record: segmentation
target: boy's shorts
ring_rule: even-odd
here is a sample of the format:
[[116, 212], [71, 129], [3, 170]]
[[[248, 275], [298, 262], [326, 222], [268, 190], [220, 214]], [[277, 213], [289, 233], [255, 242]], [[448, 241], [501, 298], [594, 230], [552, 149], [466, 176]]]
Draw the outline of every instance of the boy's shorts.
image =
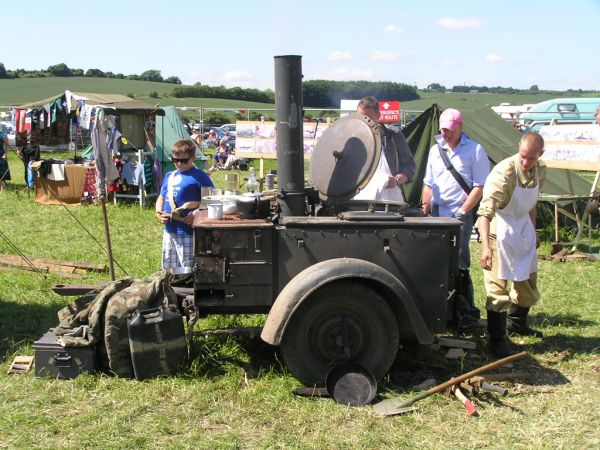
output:
[[178, 234], [171, 234], [166, 231], [163, 232], [162, 255], [162, 268], [166, 271], [175, 274], [182, 274], [191, 273], [194, 259], [193, 250], [193, 236], [190, 234], [176, 235]]

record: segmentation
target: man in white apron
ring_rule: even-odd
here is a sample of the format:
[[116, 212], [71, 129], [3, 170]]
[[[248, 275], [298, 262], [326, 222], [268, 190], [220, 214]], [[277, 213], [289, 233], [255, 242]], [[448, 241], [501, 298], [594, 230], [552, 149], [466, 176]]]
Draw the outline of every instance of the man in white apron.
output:
[[[513, 334], [543, 337], [542, 333], [529, 327], [527, 323], [529, 308], [541, 298], [537, 286], [537, 258], [536, 249], [539, 244], [535, 231], [536, 206], [540, 190], [546, 175], [546, 165], [539, 160], [543, 152], [544, 144], [543, 138], [538, 133], [527, 133], [521, 138], [518, 154], [504, 160], [495, 166], [486, 181], [483, 192], [483, 196], [478, 213], [479, 217], [478, 224], [482, 242], [482, 250], [480, 264], [484, 271], [484, 281], [487, 298], [486, 306], [488, 321], [488, 330], [490, 350], [497, 356], [507, 356], [514, 353], [505, 338], [507, 331]], [[508, 283], [512, 281], [512, 288], [509, 293]]]
[[416, 171], [416, 165], [409, 147], [401, 131], [395, 128], [390, 128], [379, 122], [380, 115], [378, 102], [375, 97], [369, 96], [360, 99], [357, 109], [357, 113], [368, 117], [379, 124], [381, 133], [381, 153], [376, 171], [369, 182], [354, 198], [361, 200], [375, 200], [404, 201], [401, 185], [412, 181]]

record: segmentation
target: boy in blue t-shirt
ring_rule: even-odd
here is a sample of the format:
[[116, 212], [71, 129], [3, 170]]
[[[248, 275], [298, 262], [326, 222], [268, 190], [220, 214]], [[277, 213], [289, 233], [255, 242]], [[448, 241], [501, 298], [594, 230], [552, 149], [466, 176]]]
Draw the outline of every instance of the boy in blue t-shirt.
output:
[[174, 145], [172, 151], [172, 157], [176, 170], [167, 173], [164, 179], [160, 193], [156, 203], [156, 215], [159, 221], [164, 224], [162, 251], [162, 269], [175, 274], [182, 274], [191, 273], [193, 262], [193, 236], [191, 224], [200, 204], [202, 187], [215, 187], [211, 179], [206, 173], [194, 166], [196, 146], [191, 140], [179, 140]]

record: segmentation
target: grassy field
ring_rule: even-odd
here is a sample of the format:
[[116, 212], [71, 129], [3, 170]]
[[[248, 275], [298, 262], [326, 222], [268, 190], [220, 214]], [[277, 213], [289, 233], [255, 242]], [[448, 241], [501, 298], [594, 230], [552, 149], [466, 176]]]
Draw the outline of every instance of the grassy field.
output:
[[[47, 98], [65, 91], [107, 93], [134, 94], [136, 98], [151, 104], [158, 104], [164, 106], [247, 109], [274, 108], [274, 104], [268, 104], [252, 102], [243, 102], [232, 100], [187, 98], [181, 99], [165, 96], [166, 93], [170, 93], [175, 85], [171, 84], [129, 80], [75, 77], [47, 77], [49, 78], [5, 79], [0, 79], [0, 105], [18, 105]], [[498, 105], [503, 102], [508, 102], [514, 105], [519, 105], [527, 103], [537, 103], [555, 97], [547, 94], [531, 95], [509, 94], [491, 94], [475, 93], [471, 94], [457, 93], [441, 93], [426, 91], [419, 91], [421, 99], [402, 103], [402, 108], [412, 110], [421, 111], [436, 103], [445, 107], [452, 107], [460, 109], [472, 109], [481, 107]], [[154, 91], [159, 94], [159, 98], [150, 98], [149, 93]], [[310, 109], [310, 104], [304, 107]]]
[[[221, 108], [258, 108], [273, 107], [273, 105], [254, 102], [244, 102], [220, 99], [201, 99], [195, 98], [179, 99], [165, 96], [165, 94], [170, 93], [176, 85], [172, 84], [143, 81], [77, 77], [50, 77], [46, 78], [0, 79], [0, 105], [7, 106], [19, 105], [48, 98], [62, 93], [66, 90], [77, 92], [110, 93], [126, 95], [132, 93], [135, 98], [153, 105], [158, 104], [162, 106], [190, 106], [210, 108], [216, 107]], [[153, 98], [148, 95], [153, 91], [159, 94], [159, 98]]]
[[409, 110], [423, 111], [435, 103], [445, 108], [450, 107], [458, 109], [475, 109], [487, 106], [489, 107], [499, 105], [505, 102], [513, 105], [532, 104], [538, 103], [555, 97], [556, 96], [544, 94], [535, 95], [505, 94], [469, 93], [443, 93], [427, 91], [419, 91], [420, 99], [412, 101], [402, 102], [402, 108]]
[[[586, 261], [559, 263], [541, 260], [539, 282], [544, 299], [533, 308], [533, 324], [546, 334], [544, 341], [535, 338], [515, 339], [532, 356], [505, 369], [530, 373], [526, 380], [501, 383], [511, 391], [507, 398], [488, 396], [477, 402], [480, 417], [469, 417], [458, 400], [438, 394], [418, 403], [415, 413], [386, 419], [376, 418], [370, 407], [346, 408], [330, 400], [295, 397], [290, 391], [300, 384], [284, 370], [275, 349], [256, 341], [229, 337], [195, 338], [191, 348], [194, 358], [190, 368], [178, 376], [140, 382], [103, 375], [83, 375], [69, 382], [36, 378], [32, 373], [8, 376], [6, 370], [15, 355], [33, 355], [31, 344], [57, 322], [56, 312], [71, 300], [51, 293], [50, 286], [60, 283], [93, 283], [107, 279], [107, 275], [91, 275], [74, 280], [51, 276], [43, 279], [35, 273], [10, 270], [0, 272], [0, 448], [409, 448], [598, 448], [600, 444], [600, 355], [599, 263]], [[62, 206], [35, 205], [33, 196], [24, 192], [19, 163], [13, 153], [9, 160], [13, 174], [8, 191], [0, 195], [0, 231], [27, 256], [105, 263], [103, 252]], [[130, 276], [143, 277], [153, 273], [160, 265], [161, 228], [151, 209], [141, 210], [136, 206], [108, 205], [115, 258]], [[475, 335], [478, 349], [457, 362], [444, 359], [442, 351], [404, 345], [389, 376], [380, 383], [380, 395], [410, 397], [416, 394], [410, 387], [432, 376], [439, 382], [489, 362], [482, 336]], [[69, 207], [70, 211], [98, 241], [104, 242], [101, 207]], [[261, 316], [228, 316], [204, 318], [196, 329], [261, 323]], [[484, 301], [480, 271], [473, 270], [476, 295], [480, 308]], [[0, 253], [16, 254], [15, 248], [0, 238]], [[549, 253], [549, 242], [545, 242], [539, 253]], [[222, 187], [222, 172], [216, 172], [216, 182]], [[474, 261], [480, 248], [473, 243]], [[118, 268], [117, 277], [125, 274]]]

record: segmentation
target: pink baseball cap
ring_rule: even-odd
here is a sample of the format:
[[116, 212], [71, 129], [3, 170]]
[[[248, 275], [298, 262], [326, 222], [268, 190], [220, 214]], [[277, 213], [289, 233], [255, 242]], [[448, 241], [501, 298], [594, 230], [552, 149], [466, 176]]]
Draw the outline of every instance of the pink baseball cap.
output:
[[463, 120], [460, 111], [455, 109], [449, 108], [444, 110], [440, 116], [439, 121], [439, 128], [441, 129], [446, 128], [444, 129], [455, 130], [459, 126], [463, 124]]

